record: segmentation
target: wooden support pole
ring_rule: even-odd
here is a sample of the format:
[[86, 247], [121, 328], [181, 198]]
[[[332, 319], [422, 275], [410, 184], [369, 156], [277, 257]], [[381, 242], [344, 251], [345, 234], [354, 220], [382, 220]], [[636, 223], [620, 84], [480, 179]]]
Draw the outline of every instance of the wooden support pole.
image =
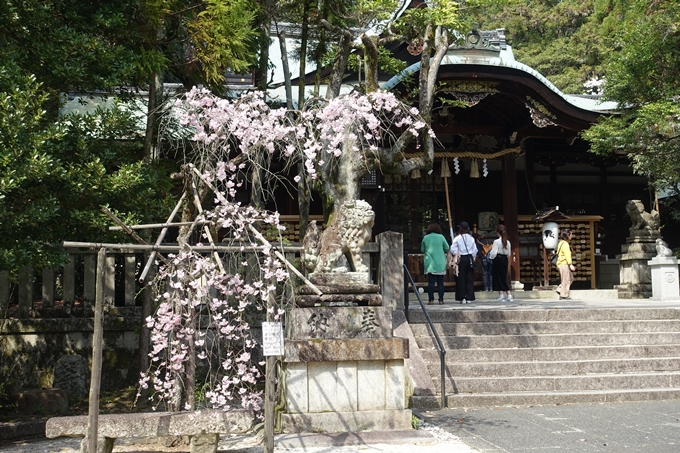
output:
[[104, 281], [106, 254], [106, 249], [102, 247], [99, 251], [97, 261], [97, 269], [93, 340], [93, 354], [90, 387], [89, 398], [88, 429], [88, 449], [87, 453], [97, 453], [98, 428], [99, 402], [101, 377], [103, 339], [103, 317], [104, 295]]
[[[276, 368], [277, 356], [266, 356], [265, 381], [264, 434], [264, 453], [274, 453], [274, 425], [276, 398], [277, 394], [276, 389]], [[266, 321], [269, 322], [274, 322], [273, 310], [276, 304], [275, 294], [272, 290], [268, 291]], [[271, 283], [275, 287], [275, 281]]]

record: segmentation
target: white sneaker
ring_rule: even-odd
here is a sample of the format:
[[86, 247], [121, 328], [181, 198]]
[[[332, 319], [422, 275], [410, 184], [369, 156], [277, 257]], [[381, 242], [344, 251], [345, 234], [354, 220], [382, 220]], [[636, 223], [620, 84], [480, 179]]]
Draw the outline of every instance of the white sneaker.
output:
[[513, 301], [513, 297], [512, 295], [508, 295], [507, 297], [507, 301]]
[[466, 304], [466, 300], [464, 299], [460, 301], [460, 304]]
[[500, 301], [505, 301], [505, 297], [504, 296], [500, 296], [495, 300]]

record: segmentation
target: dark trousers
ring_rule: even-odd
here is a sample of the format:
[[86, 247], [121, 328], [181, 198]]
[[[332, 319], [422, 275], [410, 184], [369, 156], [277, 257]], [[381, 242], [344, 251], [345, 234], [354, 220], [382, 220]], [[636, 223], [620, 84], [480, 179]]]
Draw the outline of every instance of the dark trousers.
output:
[[493, 286], [492, 285], [492, 268], [493, 260], [486, 258], [482, 259], [482, 270], [484, 289], [486, 291], [491, 291]]
[[456, 282], [456, 301], [460, 301], [464, 299], [471, 301], [475, 301], [474, 288], [474, 269], [472, 269], [470, 263], [472, 260], [472, 255], [462, 255], [459, 263], [458, 276]]
[[435, 275], [428, 272], [428, 291], [429, 301], [434, 301], [434, 287], [436, 281], [438, 290], [439, 301], [444, 301], [444, 275]]
[[493, 274], [493, 291], [509, 291], [510, 287], [508, 281], [508, 257], [505, 255], [497, 255], [494, 259], [492, 274]]

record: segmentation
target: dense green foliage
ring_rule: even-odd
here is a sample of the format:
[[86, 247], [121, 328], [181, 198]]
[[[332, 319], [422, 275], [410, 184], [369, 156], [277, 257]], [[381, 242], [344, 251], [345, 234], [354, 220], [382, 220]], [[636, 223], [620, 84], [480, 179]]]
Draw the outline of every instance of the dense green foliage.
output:
[[539, 71], [565, 93], [579, 93], [588, 92], [584, 85], [587, 81], [604, 77], [606, 61], [616, 51], [618, 44], [614, 36], [620, 25], [621, 16], [625, 13], [627, 2], [616, 0], [530, 0], [526, 1], [513, 0], [497, 14], [487, 9], [479, 10], [478, 23], [482, 29], [505, 28], [508, 41], [512, 46], [516, 59]]
[[[176, 170], [172, 161], [145, 161], [144, 143], [155, 142], [156, 130], [145, 126], [145, 112], [133, 103], [137, 90], [161, 90], [158, 82], [179, 82], [187, 88], [200, 83], [222, 88], [225, 70], [246, 71], [255, 60], [257, 46], [255, 16], [259, 7], [250, 0], [223, 2], [215, 0], [11, 0], [0, 4], [0, 108], [0, 269], [14, 272], [22, 265], [32, 263], [37, 267], [58, 265], [63, 258], [59, 245], [65, 240], [101, 241], [114, 239], [105, 227], [112, 223], [99, 209], [105, 205], [128, 222], [156, 221], [166, 218], [173, 205], [169, 170]], [[67, 93], [85, 93], [84, 102], [89, 102], [87, 92], [109, 93], [118, 100], [88, 115], [58, 115]], [[157, 110], [164, 99], [156, 97], [152, 109]]]
[[648, 176], [652, 184], [658, 188], [677, 188], [680, 180], [680, 88], [680, 4], [673, 0], [659, 0], [651, 2], [637, 0], [630, 3], [616, 35], [620, 48], [612, 57], [607, 69], [605, 91], [606, 98], [617, 101], [621, 108], [621, 115], [609, 118], [591, 128], [583, 135], [592, 143], [592, 150], [600, 155], [613, 152], [629, 154], [636, 172]]
[[109, 205], [113, 210], [129, 214], [121, 215], [129, 221], [140, 220], [168, 211], [166, 199], [170, 188], [160, 164], [144, 165], [139, 158], [141, 143], [138, 136], [138, 121], [120, 105], [88, 115], [70, 115], [53, 122], [49, 120], [42, 105], [48, 95], [33, 77], [6, 68], [0, 68], [0, 269], [14, 271], [23, 265], [31, 263], [38, 267], [58, 264], [61, 259], [59, 243], [64, 240], [97, 241], [114, 238], [105, 228], [111, 223], [100, 211], [100, 206]]

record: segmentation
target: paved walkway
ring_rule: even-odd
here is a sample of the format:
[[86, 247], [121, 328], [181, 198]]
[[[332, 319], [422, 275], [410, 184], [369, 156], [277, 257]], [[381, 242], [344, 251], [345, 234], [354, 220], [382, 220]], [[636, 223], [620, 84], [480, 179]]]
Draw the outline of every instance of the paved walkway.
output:
[[[305, 452], [324, 453], [382, 452], [398, 453], [570, 453], [630, 452], [635, 453], [680, 453], [680, 401], [660, 401], [655, 402], [603, 403], [525, 407], [477, 408], [473, 409], [455, 408], [429, 412], [421, 414], [425, 422], [420, 430], [408, 432], [344, 433], [334, 435], [312, 434], [297, 436], [277, 436], [275, 452], [301, 453]], [[445, 305], [427, 306], [428, 310], [488, 310], [603, 308], [680, 308], [680, 300], [658, 301], [647, 299], [624, 300], [613, 297], [610, 291], [573, 291], [572, 300], [560, 302], [554, 294], [544, 292], [541, 299], [534, 298], [536, 294], [516, 292], [514, 302], [497, 302], [495, 293], [479, 294], [478, 300], [470, 304], [462, 305], [453, 301], [454, 293], [446, 293]], [[17, 441], [0, 443], [0, 453], [77, 453], [80, 439], [61, 438], [54, 440]], [[219, 451], [233, 453], [262, 453], [264, 449], [253, 436], [238, 436], [221, 441]], [[120, 440], [113, 452], [141, 453], [146, 452], [188, 452], [187, 446], [170, 447]], [[410, 311], [421, 310], [418, 302], [411, 301]]]
[[[275, 452], [304, 453], [342, 453], [365, 452], [408, 453], [616, 453], [624, 452], [639, 453], [680, 453], [680, 400], [652, 402], [612, 403], [467, 409], [456, 408], [423, 413], [424, 425], [420, 430], [409, 432], [388, 432], [327, 435], [277, 436]], [[0, 444], [2, 453], [74, 453], [78, 451], [79, 439], [62, 438], [54, 440], [26, 441]], [[262, 453], [264, 449], [253, 436], [237, 436], [222, 441], [218, 451], [225, 453]], [[116, 444], [114, 452], [140, 453], [145, 452], [188, 452], [187, 446], [167, 447], [126, 441]]]

